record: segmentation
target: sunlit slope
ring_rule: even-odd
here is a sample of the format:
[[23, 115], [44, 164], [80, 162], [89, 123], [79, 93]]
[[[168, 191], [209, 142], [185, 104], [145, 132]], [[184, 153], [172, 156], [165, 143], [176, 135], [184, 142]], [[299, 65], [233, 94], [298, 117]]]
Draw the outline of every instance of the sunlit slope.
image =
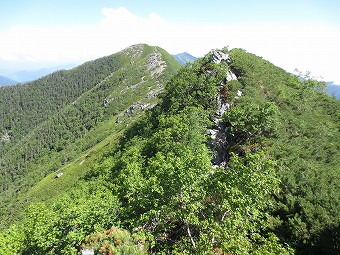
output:
[[[50, 111], [47, 118], [45, 111], [34, 111], [40, 121], [34, 127], [30, 127], [31, 123], [27, 120], [28, 125], [25, 130], [24, 119], [22, 123], [22, 132], [28, 133], [20, 138], [15, 135], [15, 130], [7, 131], [11, 137], [9, 141], [2, 141], [3, 147], [7, 149], [2, 151], [1, 162], [1, 205], [7, 206], [12, 198], [49, 174], [57, 171], [116, 131], [116, 126], [122, 126], [121, 122], [126, 124], [136, 115], [154, 106], [157, 101], [156, 96], [162, 91], [164, 82], [179, 68], [179, 64], [170, 55], [160, 48], [140, 44], [128, 48], [111, 56], [88, 63], [68, 72], [78, 72], [82, 70], [82, 75], [86, 81], [91, 80], [88, 76], [102, 74], [100, 79], [88, 89], [64, 106], [60, 105], [60, 109], [56, 111]], [[61, 73], [55, 73], [45, 78], [47, 86], [54, 86], [48, 83], [49, 78], [53, 80], [53, 76], [64, 75]], [[44, 97], [40, 93], [34, 94], [37, 101], [45, 101]], [[31, 83], [19, 88], [29, 90], [37, 84]], [[78, 82], [66, 79], [67, 83], [77, 86]], [[104, 65], [105, 60], [111, 64]], [[31, 116], [33, 123], [35, 117]], [[6, 217], [5, 209], [3, 217]], [[70, 85], [64, 89], [69, 89]]]

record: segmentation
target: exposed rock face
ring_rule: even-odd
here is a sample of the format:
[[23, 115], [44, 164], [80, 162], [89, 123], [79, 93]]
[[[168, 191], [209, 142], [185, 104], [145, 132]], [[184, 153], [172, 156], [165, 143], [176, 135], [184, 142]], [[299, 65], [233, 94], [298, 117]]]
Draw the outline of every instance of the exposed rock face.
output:
[[237, 80], [237, 78], [235, 74], [230, 70], [227, 72], [226, 79], [227, 82], [233, 80]]
[[147, 109], [149, 109], [153, 107], [155, 105], [153, 105], [149, 103], [140, 103], [138, 102], [134, 104], [129, 107], [126, 111], [126, 113], [129, 113], [134, 114], [136, 110], [145, 111]]
[[162, 57], [161, 53], [158, 52], [156, 48], [155, 49], [154, 53], [149, 56], [147, 62], [147, 70], [150, 71], [152, 77], [161, 75], [166, 67], [166, 63], [162, 58]]
[[145, 103], [137, 102], [129, 107], [124, 113], [121, 113], [117, 116], [116, 123], [120, 123], [124, 120], [131, 117], [137, 113], [138, 111], [142, 111], [143, 112], [154, 107], [156, 104], [149, 103]]
[[212, 51], [212, 55], [211, 59], [214, 63], [218, 64], [222, 62], [223, 61], [227, 61], [229, 59], [230, 61], [229, 55], [223, 52], [214, 50]]
[[[224, 98], [219, 93], [216, 98], [218, 107], [215, 113], [214, 126], [210, 129], [207, 130], [207, 131], [211, 138], [210, 145], [215, 155], [213, 161], [214, 167], [226, 166], [227, 158], [226, 149], [227, 143], [226, 134], [227, 128], [222, 120], [224, 113], [232, 107], [233, 101], [238, 99], [243, 93], [239, 90], [238, 90], [237, 94], [231, 102], [226, 102]], [[214, 50], [212, 53], [211, 61], [218, 64], [225, 64], [229, 66], [231, 62], [229, 55], [223, 52]], [[233, 80], [237, 80], [237, 76], [229, 69], [226, 74], [225, 80], [219, 86], [219, 91], [221, 91], [226, 83]]]
[[145, 45], [141, 44], [135, 44], [137, 45], [133, 45], [123, 50], [124, 54], [125, 54], [131, 58], [133, 62], [133, 59], [138, 58], [142, 55], [143, 51], [143, 49]]
[[11, 136], [7, 133], [3, 134], [0, 138], [0, 142], [7, 142], [11, 140]]
[[154, 98], [161, 93], [164, 89], [162, 86], [157, 86], [159, 87], [148, 92], [147, 97], [146, 95], [146, 99], [149, 99]]
[[208, 129], [208, 135], [209, 133], [211, 139], [210, 144], [211, 147], [214, 153], [214, 156], [213, 163], [215, 167], [221, 166], [226, 164], [226, 155], [225, 148], [227, 144], [226, 137], [226, 127], [222, 121], [223, 114], [229, 109], [229, 108], [226, 103], [223, 101], [219, 95], [217, 99], [218, 107], [218, 108], [216, 112], [216, 116], [214, 120], [214, 124], [216, 124], [210, 129]]

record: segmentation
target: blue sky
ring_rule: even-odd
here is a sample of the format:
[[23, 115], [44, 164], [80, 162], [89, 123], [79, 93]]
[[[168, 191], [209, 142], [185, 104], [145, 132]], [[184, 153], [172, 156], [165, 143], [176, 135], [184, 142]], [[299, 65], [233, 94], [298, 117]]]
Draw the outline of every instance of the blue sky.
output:
[[228, 0], [198, 1], [185, 1], [174, 0], [170, 1], [144, 0], [97, 0], [93, 1], [75, 0], [12, 0], [10, 1], [1, 1], [0, 6], [1, 21], [0, 26], [0, 30], [15, 26], [49, 26], [78, 25], [98, 23], [101, 18], [100, 10], [104, 7], [118, 8], [123, 6], [134, 13], [141, 16], [146, 16], [153, 12], [157, 14], [168, 21], [217, 22], [245, 23], [254, 22], [325, 22], [332, 24], [340, 25], [339, 11], [340, 9], [340, 1], [318, 0], [287, 0], [283, 1], [253, 0], [248, 0], [232, 1]]
[[256, 1], [244, 0], [233, 1], [225, 0], [196, 1], [116, 0], [12, 0], [0, 2], [0, 69], [26, 69], [72, 63], [80, 63], [116, 52], [135, 43], [146, 43], [160, 46], [171, 53], [188, 52], [198, 57], [204, 55], [211, 49], [225, 46], [240, 47], [263, 57], [289, 71], [297, 68], [303, 71], [311, 71], [314, 76], [321, 76], [328, 81], [334, 80], [340, 85], [340, 49], [340, 1], [322, 0], [268, 1], [260, 0]]

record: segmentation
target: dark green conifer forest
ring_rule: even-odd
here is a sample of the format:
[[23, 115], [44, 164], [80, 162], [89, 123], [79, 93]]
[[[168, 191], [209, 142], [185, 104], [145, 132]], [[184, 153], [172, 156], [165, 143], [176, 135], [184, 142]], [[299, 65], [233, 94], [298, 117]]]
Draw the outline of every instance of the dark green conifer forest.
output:
[[213, 50], [204, 57], [182, 67], [162, 48], [139, 44], [132, 46], [118, 53], [87, 63], [68, 71], [60, 71], [26, 84], [0, 88], [0, 174], [1, 211], [0, 254], [84, 254], [88, 251], [99, 254], [340, 254], [340, 102], [325, 93], [325, 83], [306, 76], [294, 76], [265, 60], [242, 49], [230, 49]]

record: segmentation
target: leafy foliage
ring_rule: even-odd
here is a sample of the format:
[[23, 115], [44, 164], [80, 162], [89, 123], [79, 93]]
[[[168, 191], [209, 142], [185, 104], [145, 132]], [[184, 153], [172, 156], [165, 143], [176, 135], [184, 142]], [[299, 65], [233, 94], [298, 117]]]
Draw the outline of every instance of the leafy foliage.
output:
[[[131, 127], [127, 133], [127, 137], [113, 153], [115, 163], [112, 168], [112, 174], [108, 180], [113, 180], [114, 186], [122, 204], [122, 222], [125, 227], [131, 229], [135, 228], [142, 229], [151, 234], [151, 251], [155, 253], [165, 251], [176, 254], [213, 253], [215, 249], [236, 254], [249, 254], [257, 249], [262, 250], [268, 248], [268, 252], [289, 253], [278, 242], [277, 238], [271, 233], [265, 234], [261, 232], [268, 227], [266, 210], [271, 203], [270, 195], [277, 191], [278, 183], [272, 164], [263, 154], [247, 154], [244, 158], [235, 154], [231, 157], [228, 168], [212, 168], [212, 154], [207, 146], [207, 138], [205, 130], [212, 125], [211, 118], [216, 108], [216, 98], [218, 78], [222, 78], [227, 66], [215, 69], [216, 65], [200, 64], [207, 61], [209, 56], [192, 66], [184, 67], [181, 72], [169, 82], [163, 95], [161, 105]], [[201, 78], [191, 79], [195, 73]], [[253, 185], [249, 186], [251, 180]]]
[[[25, 212], [23, 221], [18, 225], [13, 225], [0, 237], [6, 241], [1, 243], [4, 247], [0, 247], [1, 249], [8, 250], [9, 254], [77, 254], [77, 247], [79, 247], [86, 236], [95, 231], [102, 231], [111, 227], [115, 224], [119, 223], [118, 217], [119, 211], [119, 201], [107, 190], [101, 190], [97, 188], [85, 186], [79, 188], [74, 192], [64, 195], [57, 200], [51, 207], [47, 207], [44, 203], [38, 203], [30, 205]], [[15, 241], [8, 248], [7, 244], [8, 240]]]
[[[337, 229], [339, 225], [339, 183], [335, 181], [339, 176], [340, 172], [339, 165], [340, 127], [339, 117], [340, 103], [333, 98], [326, 96], [324, 92], [325, 84], [312, 78], [307, 74], [301, 78], [293, 76], [276, 67], [268, 62], [239, 49], [235, 49], [231, 52], [232, 68], [241, 76], [238, 80], [242, 85], [245, 96], [240, 99], [236, 107], [243, 109], [249, 108], [249, 103], [261, 105], [265, 104], [276, 105], [277, 113], [273, 112], [277, 125], [271, 126], [276, 128], [275, 137], [265, 136], [261, 143], [266, 145], [266, 149], [278, 162], [277, 173], [281, 180], [281, 191], [277, 199], [277, 209], [273, 215], [279, 217], [280, 222], [276, 230], [278, 236], [297, 250], [300, 254], [332, 254], [340, 252], [334, 240], [338, 237]], [[328, 230], [329, 242], [325, 247], [323, 232]], [[232, 110], [228, 115], [233, 120]]]
[[243, 107], [236, 106], [226, 113], [224, 117], [224, 121], [228, 123], [228, 134], [231, 136], [230, 141], [235, 140], [235, 139], [244, 143], [248, 141], [249, 139], [263, 135], [274, 135], [278, 125], [278, 109], [276, 105], [271, 102], [267, 102], [262, 105], [258, 104], [253, 104], [251, 103]]
[[[340, 103], [324, 94], [324, 84], [309, 77], [296, 77], [260, 58], [241, 49], [223, 50], [230, 58], [217, 64], [212, 61], [211, 53], [191, 64], [181, 68], [168, 82], [157, 106], [119, 126], [119, 112], [131, 113], [135, 109], [127, 107], [135, 100], [144, 97], [152, 83], [146, 83], [144, 70], [139, 64], [148, 65], [160, 51], [171, 68], [166, 71], [172, 73], [176, 68], [161, 49], [156, 50], [157, 54], [149, 58], [155, 48], [145, 46], [139, 56], [144, 60], [131, 66], [126, 63], [125, 69], [116, 71], [62, 110], [60, 115], [54, 115], [36, 128], [31, 134], [40, 134], [48, 140], [50, 136], [38, 130], [55, 127], [55, 131], [60, 137], [39, 148], [47, 151], [24, 163], [28, 170], [54, 155], [70, 156], [65, 162], [54, 160], [57, 168], [70, 161], [64, 178], [51, 182], [52, 176], [46, 178], [23, 198], [33, 198], [33, 194], [40, 194], [23, 213], [16, 223], [0, 233], [0, 247], [4, 254], [77, 254], [84, 248], [103, 254], [304, 254], [339, 254], [339, 191]], [[214, 148], [211, 144], [213, 139], [221, 144], [220, 148], [226, 156], [223, 164], [213, 165]], [[48, 185], [61, 187], [57, 194], [48, 199]], [[229, 105], [222, 119], [216, 112], [221, 107], [220, 100]], [[170, 77], [165, 75], [156, 79], [157, 74], [152, 72], [148, 79], [157, 83]], [[102, 105], [102, 97], [115, 100], [116, 104]], [[217, 130], [218, 135], [208, 137], [207, 130]], [[135, 56], [136, 52], [127, 48], [127, 56]], [[237, 75], [237, 80], [226, 77], [231, 72]], [[130, 76], [125, 70], [129, 70], [138, 76]], [[131, 85], [142, 89], [132, 91]], [[121, 133], [108, 136], [109, 131]], [[22, 145], [33, 145], [22, 140]], [[67, 154], [75, 148], [73, 156]], [[125, 97], [118, 96], [123, 90]]]
[[[59, 73], [57, 72], [31, 83], [9, 88], [0, 95], [7, 99], [2, 101], [1, 109], [11, 109], [4, 112], [2, 125], [10, 136], [10, 141], [0, 141], [0, 172], [3, 176], [0, 181], [0, 205], [16, 207], [20, 202], [14, 200], [18, 194], [25, 191], [35, 183], [50, 173], [57, 171], [77, 157], [111, 134], [112, 130], [122, 130], [125, 126], [116, 127], [122, 122], [128, 123], [134, 116], [139, 114], [156, 102], [155, 96], [162, 88], [161, 82], [180, 66], [172, 60], [171, 56], [159, 48], [145, 45], [136, 45], [111, 56], [83, 64], [75, 69]], [[4, 225], [13, 218], [17, 217], [17, 214], [12, 215], [7, 211], [18, 211], [18, 208], [7, 208], [0, 213]], [[25, 110], [16, 108], [23, 103]], [[17, 118], [14, 124], [5, 124]], [[16, 97], [10, 93], [19, 93]], [[164, 74], [160, 71], [164, 69]]]

